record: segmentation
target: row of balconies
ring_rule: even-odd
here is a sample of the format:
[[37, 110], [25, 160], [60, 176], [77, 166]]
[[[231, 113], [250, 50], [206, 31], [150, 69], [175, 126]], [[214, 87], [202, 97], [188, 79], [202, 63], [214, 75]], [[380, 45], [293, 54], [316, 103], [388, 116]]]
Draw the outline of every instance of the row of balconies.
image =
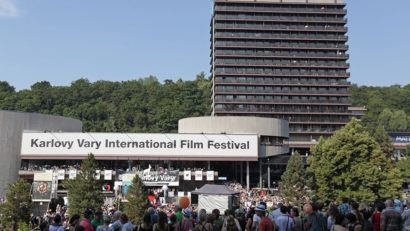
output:
[[236, 105], [230, 104], [232, 105], [223, 105], [222, 109], [231, 110], [238, 110], [240, 111], [245, 110], [260, 111], [284, 113], [292, 112], [297, 113], [310, 113], [321, 112], [328, 113], [326, 112], [335, 113], [342, 113], [347, 112], [347, 107], [333, 106], [303, 106], [305, 107], [297, 106], [286, 106], [288, 107], [281, 105], [249, 105], [251, 104], [243, 105]]
[[253, 91], [225, 90], [223, 91], [219, 90], [215, 90], [215, 94], [226, 95], [237, 94], [237, 95], [241, 94], [252, 95], [260, 95], [275, 96], [279, 96], [279, 95], [284, 97], [289, 96], [317, 96], [319, 97], [324, 96], [324, 97], [328, 96], [343, 97], [347, 97], [351, 95], [352, 94], [346, 93], [332, 93], [324, 92], [320, 93], [317, 91], [308, 91], [302, 92], [304, 91], [295, 92], [291, 92], [287, 93], [283, 92], [261, 91]]
[[214, 84], [216, 86], [239, 86], [237, 87], [244, 86], [251, 86], [256, 88], [265, 86], [266, 87], [279, 87], [283, 88], [290, 87], [293, 89], [296, 88], [303, 89], [307, 89], [328, 88], [346, 88], [350, 87], [350, 84], [340, 84], [336, 83], [330, 84], [322, 83], [306, 84], [302, 84], [298, 83], [294, 84], [287, 83], [283, 81], [281, 82], [268, 82], [264, 83], [260, 82], [261, 83], [250, 82], [246, 83], [230, 82], [225, 82], [215, 81]]
[[326, 42], [305, 42], [297, 41], [293, 42], [283, 41], [239, 41], [236, 40], [232, 41], [220, 40], [215, 40], [215, 47], [230, 47], [245, 48], [268, 49], [295, 49], [302, 50], [300, 49], [315, 50], [339, 50], [343, 51], [348, 49], [350, 47], [344, 43]]
[[346, 76], [347, 74], [346, 70], [341, 70], [340, 68], [326, 69], [328, 70], [311, 67], [307, 68], [305, 67], [301, 67], [295, 66], [291, 68], [290, 67], [286, 68], [284, 66], [280, 66], [274, 67], [270, 66], [268, 67], [255, 68], [249, 67], [215, 67], [215, 74], [248, 74], [255, 75], [259, 74], [274, 75], [290, 75], [296, 77], [299, 75], [314, 76], [318, 76], [322, 75], [325, 76], [329, 75]]
[[339, 97], [342, 99], [338, 100], [339, 99], [333, 100], [304, 100], [300, 99], [292, 100], [287, 99], [287, 100], [283, 99], [279, 100], [273, 99], [267, 99], [251, 98], [247, 97], [246, 99], [234, 98], [215, 98], [214, 103], [225, 104], [272, 104], [279, 105], [277, 104], [290, 105], [347, 105], [351, 105], [351, 103], [345, 98], [347, 97]]
[[264, 24], [249, 24], [237, 23], [233, 24], [233, 23], [229, 24], [225, 23], [215, 23], [215, 30], [237, 30], [235, 31], [243, 30], [247, 30], [252, 29], [250, 30], [277, 31], [289, 31], [320, 32], [331, 32], [344, 33], [348, 31], [347, 27], [341, 26], [336, 26], [322, 25], [318, 26], [312, 25], [275, 25], [277, 24], [272, 25], [263, 23]]
[[243, 84], [260, 84], [267, 85], [298, 86], [305, 85], [309, 86], [326, 85], [330, 86], [339, 85], [343, 86], [350, 85], [350, 82], [345, 79], [336, 79], [314, 78], [291, 78], [283, 77], [285, 78], [273, 77], [219, 77], [215, 77], [215, 83], [220, 83]]
[[215, 66], [230, 66], [234, 65], [243, 66], [243, 65], [248, 66], [285, 66], [308, 67], [323, 67], [344, 68], [348, 68], [349, 64], [344, 61], [324, 60], [319, 60], [313, 59], [315, 60], [308, 59], [304, 60], [296, 59], [276, 59], [268, 58], [270, 59], [264, 58], [266, 59], [258, 58], [260, 59], [250, 58], [215, 58]]
[[337, 34], [326, 34], [320, 33], [322, 34], [310, 33], [293, 33], [295, 34], [287, 33], [268, 33], [259, 31], [255, 32], [228, 32], [224, 31], [224, 32], [219, 31], [214, 33], [216, 39], [221, 38], [225, 38], [248, 39], [259, 39], [282, 40], [308, 40], [315, 41], [313, 40], [321, 41], [325, 40], [342, 41], [348, 41], [348, 36]]
[[233, 93], [237, 94], [238, 93], [263, 93], [286, 94], [339, 94], [345, 94], [349, 93], [347, 87], [343, 88], [331, 88], [328, 90], [316, 90], [305, 88], [307, 89], [299, 89], [295, 88], [289, 89], [280, 89], [280, 87], [268, 87], [256, 86], [252, 87], [240, 88], [240, 86], [216, 86], [215, 89], [215, 93], [221, 94], [224, 93]]
[[248, 13], [239, 13], [241, 14], [235, 13], [227, 14], [219, 13], [214, 16], [215, 20], [238, 21], [252, 21], [275, 22], [288, 22], [295, 23], [293, 22], [310, 23], [320, 23], [327, 24], [325, 23], [333, 24], [337, 23], [338, 24], [347, 24], [347, 19], [343, 17], [337, 17], [325, 15], [320, 16], [312, 15], [307, 16], [301, 15], [291, 15], [287, 14], [267, 13], [263, 14], [250, 12]]
[[231, 114], [229, 115], [238, 114], [244, 114], [265, 115], [294, 115], [298, 114], [303, 115], [343, 115], [350, 116], [349, 112], [340, 111], [340, 112], [334, 110], [324, 111], [301, 111], [303, 110], [298, 111], [292, 110], [294, 111], [276, 111], [272, 109], [262, 109], [254, 108], [256, 109], [246, 108], [221, 108], [215, 107], [215, 114]]
[[[311, 78], [338, 79], [345, 79], [350, 77], [350, 73], [348, 72], [334, 72], [332, 69], [332, 73], [326, 72], [324, 74], [312, 73], [314, 74], [296, 72], [299, 74], [296, 74], [292, 71], [293, 74], [289, 73], [289, 70], [287, 74], [279, 73], [272, 73], [268, 74], [262, 73], [227, 73], [229, 72], [219, 70], [219, 71], [215, 73], [214, 77], [220, 76], [229, 77], [234, 77], [238, 76], [245, 77], [253, 77], [258, 78], [258, 77], [262, 78], [269, 77], [282, 77], [297, 78], [302, 77]], [[233, 71], [236, 72], [236, 70]], [[254, 69], [253, 72], [255, 72]], [[213, 74], [213, 72], [210, 73]]]
[[325, 6], [317, 7], [314, 5], [302, 5], [305, 7], [299, 7], [295, 5], [290, 5], [287, 7], [284, 5], [267, 5], [269, 4], [262, 5], [258, 4], [250, 5], [224, 5], [217, 3], [214, 8], [214, 10], [217, 14], [218, 11], [231, 12], [259, 12], [286, 13], [295, 14], [293, 13], [318, 14], [333, 14], [344, 15], [347, 13], [346, 9], [340, 8], [344, 6], [333, 8], [335, 7], [323, 7]]
[[275, 50], [271, 49], [267, 50], [255, 49], [216, 49], [214, 54], [218, 57], [242, 57], [247, 58], [245, 57], [254, 58], [277, 58], [300, 59], [305, 58], [312, 59], [348, 59], [349, 55], [344, 52], [326, 51], [297, 51]]

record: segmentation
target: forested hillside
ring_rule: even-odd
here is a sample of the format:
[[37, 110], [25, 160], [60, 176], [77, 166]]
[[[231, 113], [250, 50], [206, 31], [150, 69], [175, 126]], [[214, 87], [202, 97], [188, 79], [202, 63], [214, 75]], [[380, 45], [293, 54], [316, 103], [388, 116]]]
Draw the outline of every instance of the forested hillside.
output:
[[75, 80], [70, 86], [51, 86], [49, 82], [44, 81], [33, 84], [30, 90], [15, 91], [13, 86], [6, 82], [0, 82], [0, 109], [7, 110], [42, 113], [65, 116], [80, 119], [83, 123], [83, 131], [92, 132], [177, 132], [178, 120], [185, 117], [209, 115], [211, 110], [211, 83], [204, 73], [200, 73], [193, 82], [180, 80], [175, 82], [168, 80], [161, 83], [153, 76], [141, 79], [121, 82], [101, 81], [91, 83], [86, 79]]
[[[0, 82], [0, 109], [17, 111], [36, 112], [77, 118], [83, 121], [84, 131], [111, 132], [176, 132], [179, 119], [192, 116], [210, 115], [211, 109], [211, 81], [202, 73], [197, 75], [195, 80], [191, 81], [177, 80], [179, 81], [166, 80], [162, 83], [152, 76], [136, 80], [120, 82], [102, 81], [91, 83], [86, 79], [75, 80], [70, 86], [51, 86], [49, 82], [45, 81], [34, 83], [29, 90], [16, 91], [6, 82]], [[410, 84], [405, 86], [395, 85], [388, 87], [373, 87], [352, 85], [351, 90], [351, 101], [353, 106], [365, 106], [368, 110], [364, 120], [367, 126], [375, 128], [379, 124], [383, 125], [389, 131], [410, 131]]]
[[368, 109], [365, 118], [363, 119], [367, 126], [375, 128], [378, 125], [383, 125], [387, 131], [410, 131], [410, 84], [404, 86], [396, 85], [385, 87], [373, 87], [353, 85], [350, 90], [352, 95], [351, 98], [352, 105], [357, 106], [364, 106]]

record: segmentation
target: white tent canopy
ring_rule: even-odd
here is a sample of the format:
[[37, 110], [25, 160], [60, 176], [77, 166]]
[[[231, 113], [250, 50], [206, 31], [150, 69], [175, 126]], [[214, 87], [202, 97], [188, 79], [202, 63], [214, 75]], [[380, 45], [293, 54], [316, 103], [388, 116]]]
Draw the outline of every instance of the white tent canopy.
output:
[[205, 209], [207, 213], [211, 213], [213, 209], [219, 209], [223, 213], [225, 210], [230, 209], [238, 204], [239, 200], [238, 196], [240, 192], [231, 191], [227, 186], [223, 185], [216, 185], [206, 184], [199, 189], [192, 192], [192, 194], [198, 194], [198, 210]]

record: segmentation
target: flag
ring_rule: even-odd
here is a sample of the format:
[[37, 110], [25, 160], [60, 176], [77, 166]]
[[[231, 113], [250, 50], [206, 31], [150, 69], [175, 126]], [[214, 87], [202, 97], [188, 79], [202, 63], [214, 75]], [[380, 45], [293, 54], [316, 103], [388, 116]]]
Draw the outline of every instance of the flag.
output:
[[189, 181], [191, 180], [191, 171], [184, 171], [184, 180]]
[[214, 171], [207, 171], [207, 181], [214, 181]]
[[105, 170], [104, 173], [104, 180], [112, 180], [112, 170]]
[[202, 176], [202, 171], [201, 170], [199, 171], [195, 171], [195, 180], [198, 181], [202, 181], [203, 175]]

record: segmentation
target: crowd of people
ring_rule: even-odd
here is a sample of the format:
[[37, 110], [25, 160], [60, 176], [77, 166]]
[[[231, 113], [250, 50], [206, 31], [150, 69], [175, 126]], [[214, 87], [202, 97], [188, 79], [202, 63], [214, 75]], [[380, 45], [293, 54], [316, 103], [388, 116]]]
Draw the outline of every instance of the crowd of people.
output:
[[82, 216], [75, 214], [69, 217], [64, 207], [54, 213], [39, 219], [35, 218], [32, 222], [34, 230], [49, 231], [83, 231], [206, 231], [410, 231], [410, 201], [402, 202], [398, 200], [387, 200], [383, 203], [376, 203], [371, 206], [344, 198], [341, 204], [332, 204], [326, 208], [319, 203], [306, 204], [302, 207], [283, 205], [280, 201], [271, 208], [265, 200], [270, 197], [258, 196], [259, 202], [252, 201], [249, 207], [242, 206], [233, 210], [227, 210], [222, 213], [217, 208], [210, 212], [203, 209], [198, 211], [195, 207], [191, 207], [183, 209], [174, 205], [164, 205], [156, 207], [148, 207], [140, 223], [134, 225], [126, 214], [114, 208], [104, 207], [98, 211], [85, 210]]

